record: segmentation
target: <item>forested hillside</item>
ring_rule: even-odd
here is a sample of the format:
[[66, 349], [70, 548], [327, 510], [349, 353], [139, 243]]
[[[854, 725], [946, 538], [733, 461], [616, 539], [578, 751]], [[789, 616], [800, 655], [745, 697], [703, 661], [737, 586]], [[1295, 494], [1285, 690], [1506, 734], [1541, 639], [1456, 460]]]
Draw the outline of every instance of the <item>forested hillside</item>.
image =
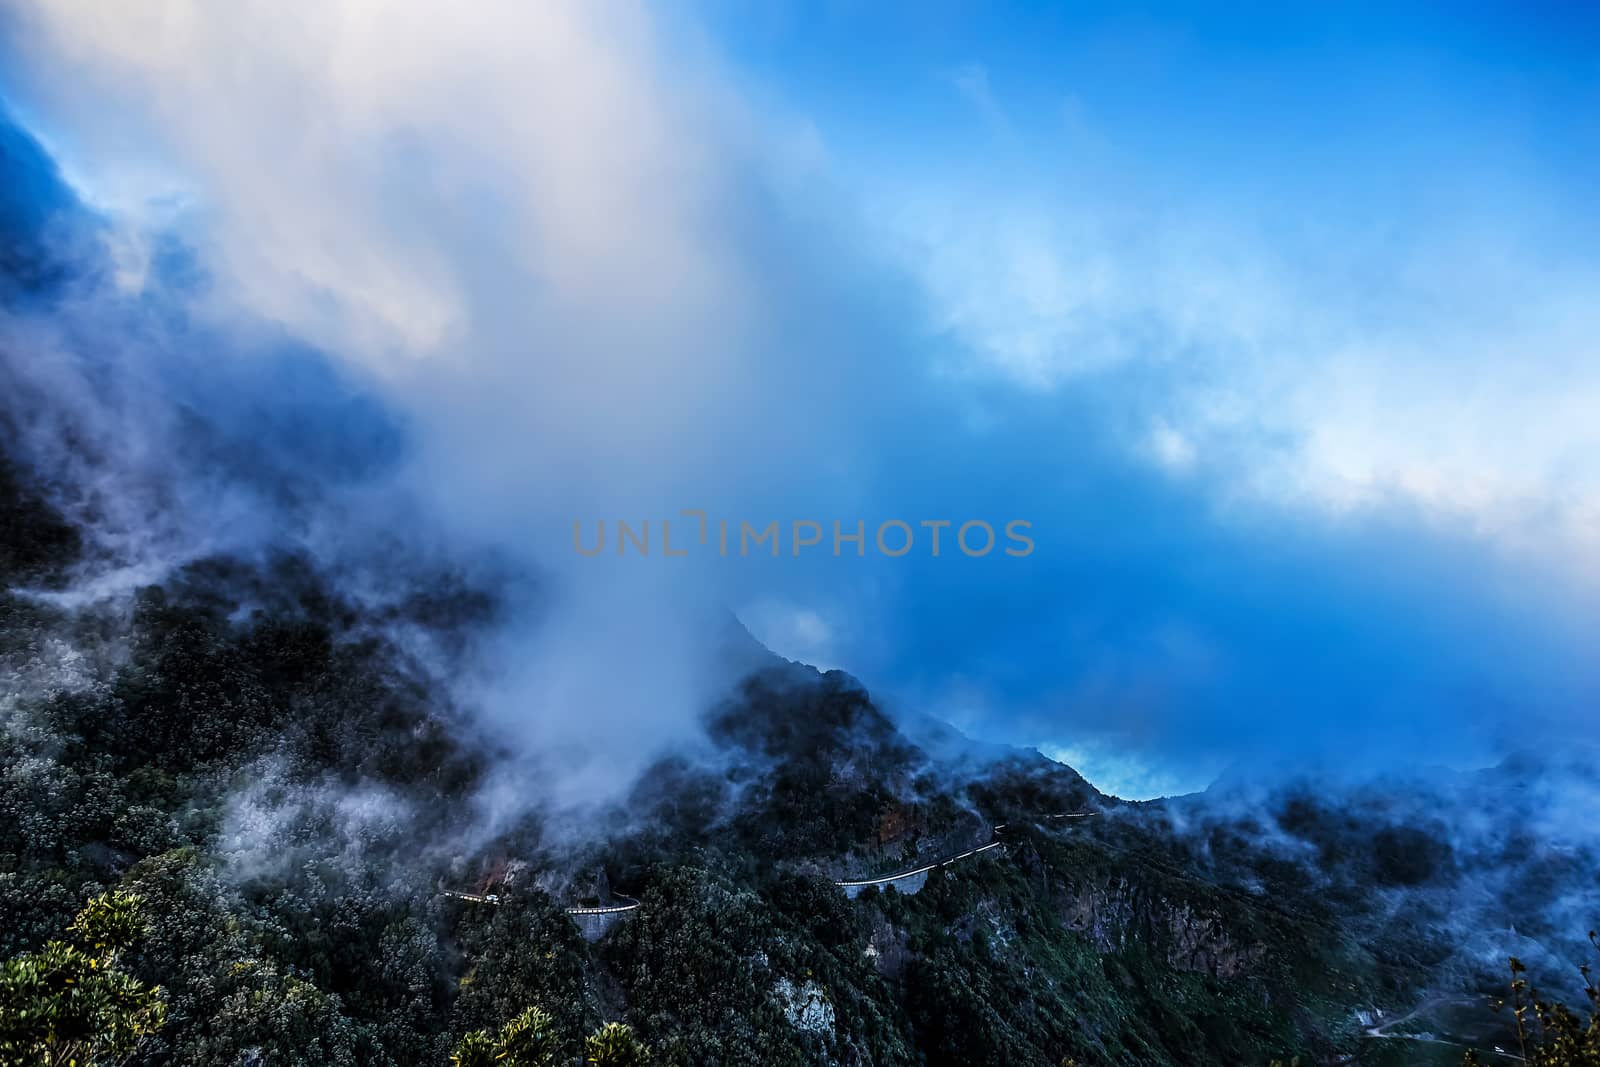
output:
[[[504, 1026], [522, 1018], [561, 1064], [627, 1044], [607, 1023], [626, 1023], [657, 1064], [1205, 1064], [1457, 1062], [1461, 1049], [1369, 1032], [1419, 1005], [1473, 1000], [1498, 984], [1500, 942], [1472, 940], [1473, 927], [1508, 927], [1557, 974], [1598, 890], [1591, 839], [1527, 820], [1506, 835], [1481, 829], [1500, 812], [1538, 813], [1517, 772], [1332, 795], [1305, 785], [1134, 806], [1103, 795], [1073, 771], [1030, 751], [932, 753], [893, 722], [854, 679], [785, 662], [743, 642], [740, 677], [704, 714], [705, 749], [659, 760], [619, 801], [595, 805], [578, 826], [533, 802], [491, 819], [483, 799], [512, 764], [453, 678], [467, 668], [518, 578], [441, 555], [372, 562], [357, 581], [300, 538], [153, 560], [125, 535], [146, 517], [155, 528], [182, 506], [162, 485], [130, 486], [130, 466], [32, 373], [66, 346], [107, 336], [104, 323], [74, 320], [85, 286], [95, 287], [93, 216], [71, 202], [40, 149], [12, 127], [0, 127], [0, 287], [7, 326], [0, 347], [0, 769], [0, 958], [36, 961], [85, 939], [84, 971], [113, 971], [140, 989], [138, 1025], [89, 1053], [92, 1062], [188, 1065], [437, 1065], [494, 1052]], [[216, 478], [283, 478], [270, 495], [290, 515], [319, 514], [319, 492], [251, 452], [211, 445], [205, 459]], [[0, 1060], [34, 1064], [40, 1046], [20, 963], [0, 1009]], [[868, 888], [852, 898], [833, 883], [910, 869], [994, 841], [1000, 846], [929, 873], [924, 884]], [[565, 908], [622, 899], [640, 902], [591, 941]], [[118, 329], [173, 329], [165, 310], [128, 302]], [[1490, 1023], [1451, 1021], [1450, 1039], [1489, 1045], [1503, 1039]], [[155, 504], [129, 518], [121, 488]], [[29, 324], [45, 316], [58, 330], [49, 341]], [[189, 439], [210, 441], [196, 409]]]

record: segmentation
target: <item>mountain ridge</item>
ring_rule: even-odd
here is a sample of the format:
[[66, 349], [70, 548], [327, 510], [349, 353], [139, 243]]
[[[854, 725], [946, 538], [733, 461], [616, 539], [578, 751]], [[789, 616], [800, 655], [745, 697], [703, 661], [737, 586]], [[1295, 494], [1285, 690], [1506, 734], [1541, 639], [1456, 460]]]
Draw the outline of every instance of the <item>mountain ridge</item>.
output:
[[[519, 759], [471, 706], [475, 648], [537, 580], [482, 561], [378, 550], [321, 557], [298, 525], [328, 502], [319, 485], [272, 484], [298, 468], [211, 433], [198, 409], [180, 421], [260, 499], [286, 504], [295, 526], [213, 550], [140, 561], [138, 539], [110, 549], [94, 524], [108, 493], [126, 483], [116, 448], [86, 448], [61, 395], [19, 387], [0, 398], [0, 673], [4, 777], [0, 777], [0, 945], [6, 957], [39, 948], [103, 888], [137, 893], [151, 927], [128, 967], [166, 990], [170, 1022], [136, 1057], [139, 1064], [444, 1064], [464, 1031], [497, 1027], [537, 1003], [570, 1039], [607, 1019], [628, 1018], [665, 1064], [1204, 1064], [1456, 1062], [1456, 1052], [1372, 1036], [1374, 1012], [1392, 1019], [1440, 997], [1488, 995], [1509, 949], [1556, 976], [1600, 897], [1594, 839], [1542, 790], [1553, 772], [1522, 759], [1459, 779], [1336, 788], [1291, 781], [1139, 803], [1119, 801], [1039, 752], [968, 744], [951, 730], [890, 717], [855, 678], [771, 657], [735, 620], [716, 635], [735, 677], [701, 722], [705, 743], [657, 758], [619, 799], [569, 810], [539, 791], [552, 752]], [[5, 238], [5, 315], [68, 315], [64, 333], [89, 344], [105, 336], [50, 301], [72, 286], [98, 284], [48, 234], [80, 212], [36, 145], [7, 127], [0, 156]], [[913, 892], [871, 887], [848, 899], [835, 881], [904, 869], [987, 842], [1003, 824], [1002, 848], [932, 872]], [[640, 900], [636, 911], [588, 943], [564, 909], [615, 887]], [[62, 355], [15, 329], [0, 339], [0, 382]], [[494, 887], [495, 907], [444, 890]], [[1497, 1031], [1461, 1023], [1463, 1039], [1483, 1043]], [[132, 508], [132, 518], [165, 523], [163, 508]], [[1097, 817], [1062, 826], [1047, 816], [1090, 811]], [[364, 433], [334, 449], [361, 451]]]

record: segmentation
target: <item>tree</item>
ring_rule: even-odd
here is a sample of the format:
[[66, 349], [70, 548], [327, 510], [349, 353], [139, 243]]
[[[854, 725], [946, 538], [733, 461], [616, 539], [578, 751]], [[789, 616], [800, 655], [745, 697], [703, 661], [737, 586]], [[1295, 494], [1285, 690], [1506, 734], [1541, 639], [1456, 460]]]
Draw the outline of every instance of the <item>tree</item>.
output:
[[613, 1022], [606, 1024], [586, 1039], [584, 1046], [584, 1064], [588, 1067], [644, 1067], [649, 1061], [648, 1051], [627, 1024]]
[[69, 928], [70, 941], [53, 940], [36, 952], [20, 955], [6, 962], [0, 973], [0, 1063], [8, 1067], [67, 1064], [77, 1067], [99, 1067], [127, 1062], [145, 1039], [163, 1026], [166, 1011], [161, 988], [148, 986], [118, 968], [120, 954], [141, 937], [144, 927], [137, 896], [121, 892], [100, 895], [87, 903]]
[[453, 1067], [555, 1067], [560, 1062], [561, 1042], [550, 1015], [537, 1006], [531, 1006], [506, 1024], [492, 1037], [484, 1029], [465, 1033], [451, 1059]]
[[473, 1030], [464, 1034], [451, 1059], [452, 1067], [489, 1067], [496, 1062], [497, 1052], [494, 1039], [485, 1030]]

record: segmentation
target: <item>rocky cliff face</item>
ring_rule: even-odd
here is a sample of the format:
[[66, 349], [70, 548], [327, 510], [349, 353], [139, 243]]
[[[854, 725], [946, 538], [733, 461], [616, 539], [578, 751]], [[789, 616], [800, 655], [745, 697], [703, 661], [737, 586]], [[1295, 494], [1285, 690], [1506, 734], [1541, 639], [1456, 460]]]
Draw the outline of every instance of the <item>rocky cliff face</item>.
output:
[[1265, 954], [1263, 946], [1244, 943], [1229, 934], [1220, 915], [1208, 914], [1188, 902], [1176, 901], [1146, 890], [1126, 877], [1111, 877], [1074, 886], [1061, 892], [1057, 911], [1065, 927], [1085, 935], [1101, 954], [1123, 951], [1136, 941], [1161, 957], [1169, 968], [1181, 972], [1193, 972], [1221, 979], [1231, 979], [1249, 970]]

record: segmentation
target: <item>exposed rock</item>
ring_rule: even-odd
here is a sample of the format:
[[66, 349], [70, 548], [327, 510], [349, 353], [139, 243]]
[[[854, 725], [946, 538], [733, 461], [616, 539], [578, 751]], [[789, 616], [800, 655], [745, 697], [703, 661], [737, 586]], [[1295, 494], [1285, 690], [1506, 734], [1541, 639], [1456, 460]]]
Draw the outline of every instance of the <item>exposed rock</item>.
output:
[[1132, 940], [1141, 940], [1161, 948], [1168, 966], [1177, 971], [1200, 973], [1227, 980], [1251, 968], [1264, 955], [1261, 946], [1241, 945], [1230, 936], [1219, 917], [1198, 912], [1189, 904], [1178, 904], [1158, 896], [1150, 896], [1123, 877], [1100, 885], [1078, 885], [1066, 899], [1061, 910], [1064, 924], [1085, 935], [1101, 954], [1119, 951]]
[[915, 955], [909, 947], [906, 933], [877, 912], [871, 923], [869, 940], [864, 954], [873, 962], [880, 974], [891, 979], [897, 979]]
[[786, 1018], [795, 1029], [805, 1033], [831, 1036], [834, 1030], [835, 1018], [834, 1008], [828, 998], [825, 989], [817, 982], [810, 979], [799, 985], [787, 978], [780, 978], [774, 984], [773, 991]]

